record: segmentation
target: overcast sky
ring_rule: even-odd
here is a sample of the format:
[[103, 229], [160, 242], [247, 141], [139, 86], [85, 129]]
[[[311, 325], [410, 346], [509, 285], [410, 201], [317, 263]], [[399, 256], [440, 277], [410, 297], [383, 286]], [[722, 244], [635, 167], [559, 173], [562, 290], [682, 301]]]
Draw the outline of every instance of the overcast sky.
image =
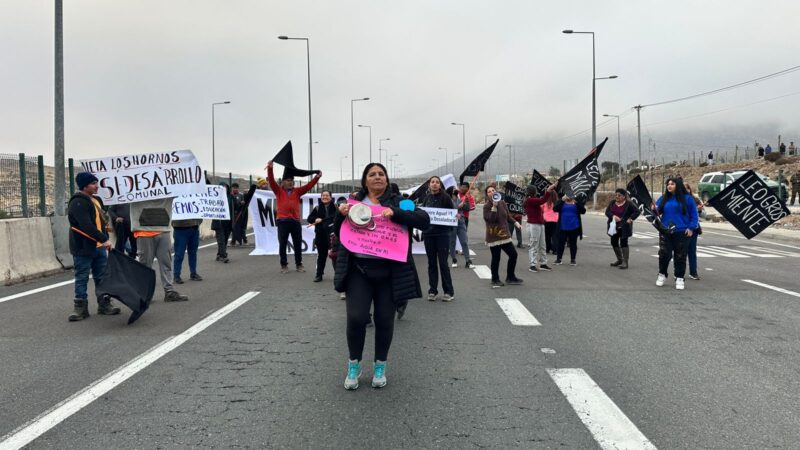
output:
[[[800, 65], [800, 1], [767, 1], [470, 1], [343, 1], [139, 0], [133, 1], [65, 0], [64, 11], [66, 157], [80, 158], [183, 148], [194, 150], [204, 168], [211, 169], [211, 103], [229, 100], [231, 104], [216, 107], [216, 169], [260, 175], [265, 164], [289, 139], [294, 143], [296, 164], [307, 166], [308, 126], [305, 43], [277, 40], [278, 35], [310, 37], [312, 105], [315, 168], [323, 169], [329, 182], [339, 178], [340, 158], [350, 155], [350, 99], [368, 97], [372, 100], [355, 104], [355, 122], [373, 126], [373, 160], [377, 160], [378, 138], [392, 138], [384, 144], [408, 173], [423, 172], [444, 161], [444, 146], [450, 156], [462, 150], [461, 130], [450, 122], [466, 122], [467, 152], [479, 151], [487, 134], [499, 133], [502, 145], [550, 139], [555, 143], [527, 150], [534, 158], [570, 147], [564, 158], [578, 158], [592, 146], [590, 132], [564, 139], [591, 127], [592, 36], [562, 34], [563, 28], [596, 32], [597, 76], [619, 75], [619, 79], [597, 81], [598, 123], [604, 113], [622, 114], [623, 135], [634, 131], [637, 115], [628, 113], [632, 105], [657, 102], [721, 87]], [[3, 93], [0, 111], [0, 153], [42, 154], [53, 161], [53, 0], [3, 0], [0, 4], [0, 84]], [[715, 96], [642, 110], [643, 131], [650, 137], [683, 130], [692, 132], [767, 124], [775, 134], [799, 131], [800, 71]], [[369, 158], [368, 130], [355, 128], [357, 174]], [[597, 135], [616, 137], [616, 128], [605, 126]], [[349, 178], [350, 159], [345, 159], [344, 177]], [[724, 108], [729, 111], [685, 119]]]

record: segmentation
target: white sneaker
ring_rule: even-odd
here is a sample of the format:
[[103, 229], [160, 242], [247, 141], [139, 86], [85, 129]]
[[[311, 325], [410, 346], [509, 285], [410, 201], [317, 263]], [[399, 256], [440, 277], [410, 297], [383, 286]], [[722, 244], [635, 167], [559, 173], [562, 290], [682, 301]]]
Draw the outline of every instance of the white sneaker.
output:
[[457, 262], [453, 262], [451, 265], [451, 268], [458, 268], [458, 264]]
[[659, 274], [657, 279], [656, 282], [656, 286], [660, 286], [659, 287], [663, 286], [666, 280], [666, 275], [660, 274]]
[[381, 388], [386, 386], [387, 382], [386, 375], [385, 376], [386, 362], [384, 361], [375, 361], [374, 366], [374, 372], [372, 382], [372, 388]]
[[684, 278], [676, 278], [675, 287], [678, 290], [684, 290], [685, 287]]
[[356, 390], [359, 386], [359, 379], [362, 373], [360, 361], [356, 360], [348, 360], [348, 369], [347, 376], [345, 380], [344, 385], [345, 389], [350, 390]]

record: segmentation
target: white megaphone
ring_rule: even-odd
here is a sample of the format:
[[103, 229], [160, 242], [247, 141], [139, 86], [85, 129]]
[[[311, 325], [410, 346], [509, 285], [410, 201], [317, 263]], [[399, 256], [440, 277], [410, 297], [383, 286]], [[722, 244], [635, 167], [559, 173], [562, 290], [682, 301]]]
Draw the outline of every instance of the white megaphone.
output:
[[495, 192], [492, 196], [492, 200], [495, 202], [498, 202], [502, 200], [503, 198], [503, 194], [499, 192]]

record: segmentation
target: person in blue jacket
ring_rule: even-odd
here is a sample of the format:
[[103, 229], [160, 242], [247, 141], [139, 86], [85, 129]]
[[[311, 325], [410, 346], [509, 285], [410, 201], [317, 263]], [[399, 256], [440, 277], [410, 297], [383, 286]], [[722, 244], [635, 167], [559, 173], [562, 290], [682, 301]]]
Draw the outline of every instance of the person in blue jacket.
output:
[[687, 252], [689, 241], [698, 226], [698, 216], [695, 201], [686, 191], [682, 177], [670, 177], [666, 183], [666, 193], [656, 201], [652, 209], [660, 218], [663, 224], [669, 227], [674, 226], [672, 233], [667, 234], [661, 233], [659, 240], [659, 272], [656, 285], [663, 286], [668, 274], [669, 260], [674, 258], [674, 274], [676, 279], [675, 286], [678, 290], [684, 290], [684, 278], [686, 267]]

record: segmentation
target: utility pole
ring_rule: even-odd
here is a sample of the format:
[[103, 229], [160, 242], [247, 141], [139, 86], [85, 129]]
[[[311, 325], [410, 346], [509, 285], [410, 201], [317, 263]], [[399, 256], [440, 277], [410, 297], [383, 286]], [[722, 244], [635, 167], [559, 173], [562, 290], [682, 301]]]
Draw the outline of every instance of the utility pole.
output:
[[64, 108], [63, 52], [63, 0], [55, 0], [55, 55], [54, 74], [55, 82], [54, 109], [55, 113], [54, 122], [54, 151], [55, 203], [54, 208], [56, 216], [65, 216], [65, 191], [66, 187], [65, 176]]
[[638, 145], [638, 153], [639, 151], [638, 160], [638, 165], [640, 169], [642, 165], [641, 140], [641, 131], [640, 112], [642, 108], [641, 104], [634, 107], [637, 112], [637, 123]]

